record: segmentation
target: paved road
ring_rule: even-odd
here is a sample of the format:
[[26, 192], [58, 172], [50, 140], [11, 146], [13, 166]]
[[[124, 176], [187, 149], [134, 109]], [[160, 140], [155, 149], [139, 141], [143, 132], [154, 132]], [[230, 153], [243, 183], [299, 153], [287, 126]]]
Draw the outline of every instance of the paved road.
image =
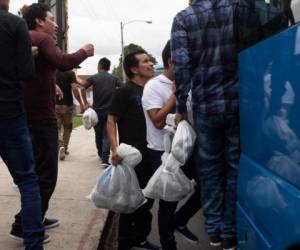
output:
[[[204, 219], [203, 221], [202, 211], [200, 210], [190, 221], [188, 226], [191, 231], [196, 234], [199, 239], [199, 244], [192, 244], [184, 239], [180, 236], [175, 234], [177, 243], [178, 250], [220, 250], [223, 248], [211, 247], [210, 248], [208, 238], [203, 228]], [[153, 230], [150, 236], [150, 240], [158, 244], [159, 244], [158, 232], [157, 225], [157, 220], [156, 215], [153, 220]], [[152, 213], [155, 215], [157, 210], [157, 203], [153, 210], [156, 212]]]

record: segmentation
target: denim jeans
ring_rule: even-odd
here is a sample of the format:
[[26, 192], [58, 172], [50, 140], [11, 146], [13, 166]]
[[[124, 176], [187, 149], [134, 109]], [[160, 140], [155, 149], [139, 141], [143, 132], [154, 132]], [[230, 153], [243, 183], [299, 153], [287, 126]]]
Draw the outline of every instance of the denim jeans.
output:
[[[148, 201], [134, 212], [130, 214], [120, 214], [119, 225], [118, 246], [118, 250], [130, 250], [134, 246], [138, 245], [146, 240], [151, 231], [152, 218], [151, 209], [153, 205], [153, 200], [149, 199]], [[145, 187], [152, 175], [151, 167], [151, 163], [147, 152], [144, 153], [142, 153], [143, 159], [141, 163], [134, 168], [136, 174], [140, 185], [141, 189], [145, 188]]]
[[[177, 250], [174, 234], [175, 228], [177, 226], [186, 226], [188, 222], [197, 212], [201, 207], [200, 186], [199, 188], [199, 184], [196, 188], [194, 193], [176, 213], [178, 202], [170, 202], [162, 200], [159, 200], [158, 219], [158, 224], [160, 240], [163, 250]], [[152, 168], [153, 174], [161, 164], [161, 157], [163, 153], [162, 151], [157, 151], [149, 149], [152, 164]], [[195, 159], [191, 158], [186, 165], [181, 168], [187, 176], [196, 180], [197, 182], [197, 177], [194, 164], [194, 160]]]
[[197, 135], [197, 149], [199, 164], [198, 168], [201, 186], [203, 211], [205, 218], [205, 229], [209, 236], [217, 235], [224, 239], [236, 239], [236, 198], [237, 168], [240, 155], [239, 132], [239, 116], [236, 114], [225, 114], [207, 115], [194, 112], [194, 125]]
[[43, 249], [42, 243], [43, 241], [44, 231], [42, 223], [41, 202], [39, 188], [35, 171], [32, 146], [25, 118], [23, 115], [17, 118], [6, 120], [0, 120], [0, 155], [7, 166], [10, 173], [15, 183], [18, 187], [21, 195], [21, 208], [22, 219], [21, 223], [22, 225], [25, 248], [27, 250], [39, 250]]
[[108, 113], [107, 111], [97, 110], [96, 111], [96, 112], [98, 116], [98, 124], [94, 127], [95, 133], [95, 139], [96, 145], [98, 152], [98, 154], [101, 159], [103, 163], [108, 163], [110, 152], [110, 146], [107, 133], [107, 119]]
[[[55, 189], [57, 180], [58, 172], [58, 133], [57, 124], [56, 120], [44, 120], [40, 121], [28, 121], [28, 126], [32, 142], [35, 162], [35, 169], [38, 177], [38, 181], [40, 189], [41, 202], [42, 206], [42, 215], [45, 216], [49, 206], [49, 202], [52, 195]], [[21, 218], [20, 214], [15, 215], [15, 225], [17, 226], [20, 222]]]

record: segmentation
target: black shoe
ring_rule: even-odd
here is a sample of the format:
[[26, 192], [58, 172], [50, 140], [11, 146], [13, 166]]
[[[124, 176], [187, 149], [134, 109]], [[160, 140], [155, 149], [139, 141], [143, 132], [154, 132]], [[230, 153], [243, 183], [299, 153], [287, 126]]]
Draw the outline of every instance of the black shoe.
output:
[[221, 246], [222, 242], [222, 241], [219, 235], [212, 235], [208, 238], [210, 238], [210, 246], [214, 246], [215, 247]]
[[53, 219], [45, 218], [43, 223], [45, 230], [51, 229], [59, 226], [60, 224], [59, 220], [55, 219]]
[[196, 244], [200, 241], [198, 239], [186, 226], [182, 227], [177, 226], [175, 229], [175, 232], [181, 236], [188, 241], [192, 243]]
[[[18, 230], [19, 231], [15, 230], [14, 229], [13, 227], [10, 233], [10, 237], [15, 240], [22, 242], [24, 241], [22, 234], [22, 232]], [[45, 244], [49, 242], [50, 240], [50, 236], [46, 234], [44, 236], [43, 244]]]
[[133, 247], [132, 250], [161, 250], [161, 247], [158, 246], [151, 243], [147, 241], [141, 243], [140, 244]]
[[223, 240], [222, 243], [223, 250], [236, 250], [237, 243], [235, 239], [225, 239], [227, 240]]

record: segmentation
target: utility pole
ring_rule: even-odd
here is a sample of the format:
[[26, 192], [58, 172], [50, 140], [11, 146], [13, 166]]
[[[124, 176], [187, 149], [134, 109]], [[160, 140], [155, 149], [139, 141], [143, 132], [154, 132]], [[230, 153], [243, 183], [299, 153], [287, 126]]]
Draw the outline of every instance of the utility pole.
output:
[[124, 27], [123, 22], [120, 23], [121, 27], [121, 48], [122, 54], [121, 63], [122, 75], [122, 79], [125, 84], [126, 78], [126, 77], [123, 65], [124, 59], [124, 54], [125, 56], [124, 49], [124, 44], [123, 31]]

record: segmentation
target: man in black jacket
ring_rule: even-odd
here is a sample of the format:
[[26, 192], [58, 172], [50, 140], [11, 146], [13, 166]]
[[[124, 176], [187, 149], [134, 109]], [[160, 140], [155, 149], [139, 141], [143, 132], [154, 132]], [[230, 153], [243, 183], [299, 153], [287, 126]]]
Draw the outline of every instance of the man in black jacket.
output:
[[36, 176], [31, 142], [24, 114], [23, 102], [22, 97], [23, 93], [21, 81], [26, 80], [33, 76], [34, 72], [34, 66], [31, 51], [31, 44], [26, 24], [23, 20], [18, 17], [8, 13], [9, 0], [0, 0], [0, 78], [0, 155], [7, 166], [15, 183], [18, 187], [21, 194], [22, 212], [22, 226], [24, 242], [26, 250], [43, 250], [44, 231], [42, 223], [41, 204], [39, 189]]

